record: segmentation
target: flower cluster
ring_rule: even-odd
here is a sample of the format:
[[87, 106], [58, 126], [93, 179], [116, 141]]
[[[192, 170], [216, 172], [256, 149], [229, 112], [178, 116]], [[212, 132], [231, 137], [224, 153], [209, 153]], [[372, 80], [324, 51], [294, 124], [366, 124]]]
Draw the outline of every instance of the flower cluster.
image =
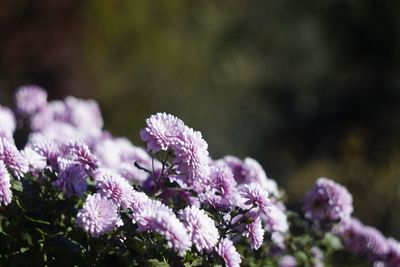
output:
[[320, 221], [336, 222], [348, 218], [353, 211], [352, 201], [352, 197], [346, 188], [326, 178], [319, 178], [311, 189], [306, 195], [304, 208], [305, 216], [309, 219]]
[[[260, 163], [249, 157], [242, 159], [230, 155], [216, 160], [209, 155], [207, 143], [200, 132], [189, 127], [180, 119], [170, 114], [158, 113], [150, 116], [139, 135], [146, 144], [147, 150], [133, 144], [128, 139], [115, 136], [103, 129], [103, 121], [97, 102], [69, 97], [63, 100], [48, 101], [46, 92], [40, 87], [30, 85], [19, 88], [15, 95], [16, 111], [0, 106], [0, 207], [13, 204], [13, 197], [18, 197], [15, 202], [29, 222], [45, 223], [32, 217], [20, 204], [21, 194], [12, 196], [16, 191], [13, 184], [18, 182], [20, 187], [35, 186], [28, 194], [39, 194], [43, 201], [72, 204], [68, 209], [64, 204], [59, 207], [73, 213], [68, 219], [64, 214], [54, 217], [55, 227], [50, 229], [48, 236], [53, 237], [57, 227], [69, 238], [77, 236], [77, 229], [72, 230], [70, 223], [77, 226], [83, 237], [78, 238], [83, 253], [91, 259], [100, 260], [100, 255], [93, 256], [93, 242], [81, 240], [101, 240], [120, 251], [113, 253], [105, 252], [106, 255], [136, 255], [146, 249], [152, 252], [158, 260], [166, 260], [177, 266], [177, 261], [191, 261], [195, 264], [207, 265], [213, 263], [233, 267], [249, 262], [249, 254], [257, 252], [265, 263], [286, 266], [304, 265], [324, 266], [325, 254], [319, 247], [318, 235], [298, 241], [291, 231], [290, 213], [283, 203], [284, 193], [278, 189], [277, 183], [266, 174]], [[320, 178], [306, 195], [303, 210], [306, 218], [301, 222], [302, 227], [310, 221], [310, 229], [318, 231], [326, 230], [338, 236], [349, 250], [355, 254], [366, 255], [371, 262], [395, 266], [400, 263], [400, 247], [398, 242], [392, 238], [386, 239], [375, 229], [364, 225], [352, 217], [352, 197], [346, 188], [326, 178]], [[12, 136], [19, 130], [29, 133], [24, 146], [18, 149]], [[305, 244], [303, 249], [308, 249], [309, 256], [298, 257], [295, 250], [301, 244]], [[144, 248], [133, 252], [129, 250], [133, 248]], [[142, 258], [146, 258], [149, 252], [143, 252]], [[307, 244], [306, 240], [313, 240], [313, 244]], [[42, 241], [44, 234], [38, 240]]]
[[345, 247], [354, 254], [366, 256], [368, 260], [378, 266], [399, 266], [400, 260], [400, 244], [396, 239], [384, 237], [380, 231], [373, 227], [365, 225], [355, 218], [349, 218], [339, 224], [334, 230], [334, 231], [341, 239]]

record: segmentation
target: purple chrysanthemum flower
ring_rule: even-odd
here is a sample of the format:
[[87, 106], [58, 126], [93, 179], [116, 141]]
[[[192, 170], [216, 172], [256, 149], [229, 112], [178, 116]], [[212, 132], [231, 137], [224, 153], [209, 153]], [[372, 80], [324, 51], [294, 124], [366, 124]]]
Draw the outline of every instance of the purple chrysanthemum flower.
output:
[[356, 219], [351, 218], [345, 220], [338, 225], [334, 230], [334, 231], [341, 239], [346, 248], [347, 248], [354, 253], [366, 255], [371, 262], [380, 261], [384, 261], [390, 251], [390, 248], [387, 242], [385, 237], [376, 229], [372, 227], [366, 226]]
[[260, 218], [256, 218], [254, 222], [251, 223], [246, 225], [246, 229], [243, 235], [247, 237], [249, 241], [250, 247], [255, 250], [258, 250], [261, 246], [263, 242], [264, 238], [264, 230], [262, 227], [262, 223]]
[[60, 101], [51, 101], [42, 109], [36, 113], [31, 116], [30, 121], [30, 125], [33, 130], [38, 131], [42, 130], [50, 125], [55, 122], [62, 122], [67, 123], [68, 119], [68, 116], [64, 102]]
[[183, 210], [180, 211], [180, 217], [185, 225], [193, 244], [194, 244], [199, 252], [203, 252], [201, 251], [204, 250], [208, 251], [215, 247], [218, 241], [219, 237], [219, 233], [215, 225], [215, 222], [202, 210], [195, 206], [190, 206], [192, 207], [187, 207]]
[[96, 158], [91, 152], [88, 146], [83, 142], [78, 141], [74, 141], [69, 144], [68, 147], [69, 152], [72, 157], [72, 160], [77, 164], [81, 165], [85, 170], [89, 171], [93, 171], [97, 169], [98, 167], [98, 162]]
[[147, 127], [141, 130], [141, 137], [147, 144], [148, 150], [151, 152], [157, 152], [161, 150], [167, 151], [169, 149], [173, 151], [174, 158], [173, 162], [177, 167], [178, 177], [191, 187], [197, 192], [204, 190], [205, 182], [209, 174], [209, 168], [208, 145], [202, 137], [201, 133], [186, 126], [184, 124], [181, 120], [172, 115], [164, 113], [157, 113], [146, 120]]
[[263, 168], [259, 162], [252, 158], [248, 157], [244, 159], [244, 168], [243, 173], [246, 178], [246, 183], [253, 183], [253, 182], [257, 183], [263, 187], [269, 194], [274, 196], [276, 197], [280, 197], [280, 193], [278, 189], [277, 184], [274, 180], [268, 178]]
[[211, 172], [209, 178], [208, 185], [206, 188], [206, 192], [200, 195], [200, 200], [204, 203], [213, 207], [217, 209], [228, 209], [232, 207], [237, 204], [238, 192], [237, 188], [237, 184], [229, 168], [222, 162], [216, 162], [210, 169]]
[[241, 257], [239, 253], [237, 251], [231, 240], [227, 238], [225, 238], [221, 240], [216, 248], [216, 251], [219, 256], [221, 256], [224, 261], [226, 267], [239, 267], [241, 262]]
[[30, 170], [29, 169], [28, 163], [26, 160], [20, 153], [13, 142], [13, 140], [7, 139], [3, 137], [0, 137], [0, 160], [2, 160], [6, 166], [12, 173], [15, 177], [20, 178], [26, 173]]
[[169, 114], [163, 113], [156, 113], [146, 120], [147, 127], [141, 130], [140, 133], [141, 139], [147, 143], [148, 151], [153, 152], [157, 152], [161, 150], [167, 151], [171, 146], [177, 142], [177, 136], [180, 132], [184, 131], [185, 125], [181, 120], [174, 116]]
[[101, 195], [110, 199], [116, 204], [124, 208], [128, 208], [132, 203], [134, 199], [134, 194], [133, 196], [134, 191], [133, 187], [121, 176], [117, 174], [110, 172], [106, 172], [96, 179], [96, 187]]
[[66, 113], [68, 114], [68, 122], [77, 127], [86, 131], [94, 131], [102, 129], [104, 123], [103, 120], [100, 109], [96, 101], [92, 100], [85, 100], [76, 98], [71, 96], [66, 98], [64, 102], [65, 104]]
[[270, 213], [263, 217], [265, 224], [265, 229], [269, 232], [276, 232], [274, 231], [283, 232], [287, 232], [289, 228], [286, 214], [280, 209], [275, 205], [271, 205], [270, 208]]
[[5, 107], [0, 106], [0, 136], [8, 138], [12, 138], [14, 132], [16, 128], [16, 123], [14, 115], [10, 109]]
[[54, 142], [49, 140], [50, 141], [44, 141], [38, 142], [31, 144], [32, 149], [41, 156], [44, 157], [49, 165], [54, 168], [58, 166], [58, 162], [57, 160], [62, 154], [62, 153], [58, 145]]
[[365, 235], [367, 243], [365, 244], [366, 254], [368, 258], [371, 262], [379, 261], [383, 261], [389, 251], [389, 247], [387, 243], [386, 239], [382, 234], [382, 233], [375, 228], [374, 227], [366, 226], [364, 230]]
[[231, 170], [234, 177], [238, 184], [247, 183], [247, 180], [245, 174], [245, 168], [244, 164], [242, 160], [234, 156], [228, 155], [223, 158], [223, 160], [226, 164]]
[[354, 253], [360, 253], [364, 250], [366, 242], [366, 238], [364, 233], [365, 231], [365, 226], [358, 220], [354, 218], [348, 218], [341, 222], [338, 226], [334, 228], [334, 233], [338, 235], [341, 239], [345, 247]]
[[285, 237], [283, 233], [279, 232], [272, 232], [271, 237], [272, 245], [270, 249], [274, 255], [274, 253], [275, 253], [279, 254], [286, 249], [285, 241]]
[[37, 176], [45, 169], [46, 165], [46, 158], [35, 151], [31, 148], [29, 147], [25, 147], [25, 148], [21, 153], [23, 156], [27, 161], [29, 165], [29, 170], [32, 175]]
[[198, 191], [204, 188], [204, 183], [208, 176], [210, 171], [209, 168], [209, 159], [208, 146], [207, 142], [203, 139], [201, 133], [185, 126], [185, 130], [179, 133], [179, 141], [171, 146], [174, 153], [174, 163], [178, 165], [178, 169], [186, 178], [186, 182], [189, 184], [194, 186]]
[[244, 188], [241, 188], [240, 193], [244, 200], [244, 204], [246, 205], [250, 205], [249, 209], [253, 206], [257, 207], [257, 212], [261, 215], [266, 216], [269, 214], [270, 210], [271, 203], [268, 197], [268, 192], [263, 188], [256, 183], [250, 183], [252, 184], [247, 184], [242, 187]]
[[0, 161], [0, 206], [3, 205], [5, 206], [11, 203], [12, 198], [12, 194], [10, 180], [10, 176], [6, 168], [6, 167], [2, 161]]
[[268, 178], [264, 170], [258, 161], [252, 158], [248, 157], [243, 160], [243, 161], [236, 157], [232, 156], [227, 156], [222, 159], [228, 165], [232, 172], [236, 181], [240, 184], [258, 183], [261, 186], [270, 194], [276, 197], [280, 197], [280, 193], [277, 186], [276, 182], [273, 180]]
[[184, 225], [178, 219], [171, 209], [161, 203], [161, 202], [153, 200], [145, 203], [142, 208], [136, 216], [136, 220], [139, 227], [137, 231], [143, 231], [156, 232], [165, 237], [168, 246], [178, 252], [179, 255], [183, 256], [187, 250], [189, 250], [192, 245], [190, 238], [188, 234]]
[[68, 146], [72, 141], [81, 140], [85, 140], [89, 138], [89, 135], [82, 131], [76, 128], [70, 124], [64, 122], [60, 122], [56, 121], [57, 122], [52, 122], [44, 128], [37, 132], [33, 132], [29, 137], [28, 143], [31, 144], [49, 141], [55, 142], [64, 152], [68, 152]]
[[144, 149], [134, 146], [127, 138], [107, 138], [96, 143], [93, 151], [99, 161], [103, 166], [114, 170], [124, 177], [127, 180], [139, 183], [145, 181], [150, 175], [145, 171], [138, 168], [133, 164], [136, 162], [142, 167], [152, 171], [153, 166], [155, 168], [162, 164], [155, 160], [152, 163], [152, 159]]
[[146, 193], [135, 191], [134, 189], [132, 196], [133, 194], [132, 201], [130, 207], [134, 216], [139, 214], [143, 207], [145, 205], [152, 200], [145, 194]]
[[118, 213], [118, 206], [106, 198], [102, 198], [100, 194], [96, 193], [96, 194], [88, 196], [84, 204], [82, 209], [78, 211], [77, 218], [76, 222], [78, 226], [82, 228], [92, 236], [97, 237], [103, 234], [107, 233], [111, 231], [117, 226], [121, 224], [121, 220]]
[[282, 257], [279, 261], [279, 267], [295, 267], [297, 266], [297, 262], [295, 258], [293, 256], [289, 255], [286, 255]]
[[74, 162], [63, 158], [58, 159], [59, 170], [58, 179], [52, 184], [67, 195], [68, 197], [76, 195], [77, 196], [82, 196], [85, 191], [86, 191], [87, 187], [86, 177], [87, 177], [85, 172], [80, 165], [75, 164]]
[[33, 85], [28, 85], [18, 88], [15, 97], [16, 106], [17, 110], [20, 114], [29, 116], [42, 109], [47, 105], [47, 92], [39, 86]]
[[352, 201], [352, 197], [345, 187], [330, 180], [326, 178], [319, 178], [316, 182], [311, 190], [306, 194], [304, 202], [305, 202], [303, 209], [307, 218], [319, 221], [327, 220], [333, 222], [339, 221], [344, 219], [350, 217], [353, 210]]
[[389, 252], [388, 252], [386, 260], [387, 264], [389, 267], [393, 267], [400, 266], [400, 243], [396, 240], [392, 238], [388, 238], [387, 240], [387, 244], [389, 248]]

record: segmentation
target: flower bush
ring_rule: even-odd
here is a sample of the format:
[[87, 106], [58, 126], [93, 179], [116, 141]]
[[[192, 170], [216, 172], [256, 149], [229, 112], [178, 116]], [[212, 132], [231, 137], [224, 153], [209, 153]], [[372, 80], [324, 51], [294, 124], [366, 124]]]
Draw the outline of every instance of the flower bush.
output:
[[[149, 117], [139, 135], [147, 146], [147, 150], [132, 144], [127, 138], [115, 137], [104, 129], [100, 110], [96, 102], [69, 97], [62, 101], [47, 101], [47, 93], [38, 86], [26, 86], [18, 89], [15, 96], [15, 109], [0, 106], [0, 266], [11, 266], [204, 266], [329, 266], [336, 259], [331, 255], [353, 255], [360, 260], [365, 259], [376, 266], [400, 266], [400, 243], [392, 238], [386, 238], [376, 229], [365, 225], [353, 217], [352, 197], [346, 188], [327, 178], [320, 178], [305, 196], [301, 212], [291, 211], [284, 206], [285, 194], [265, 172], [259, 163], [251, 158], [240, 159], [234, 156], [212, 159], [208, 152], [208, 145], [201, 133], [189, 127], [180, 119], [170, 114], [158, 113]], [[346, 258], [351, 262], [353, 257]]]

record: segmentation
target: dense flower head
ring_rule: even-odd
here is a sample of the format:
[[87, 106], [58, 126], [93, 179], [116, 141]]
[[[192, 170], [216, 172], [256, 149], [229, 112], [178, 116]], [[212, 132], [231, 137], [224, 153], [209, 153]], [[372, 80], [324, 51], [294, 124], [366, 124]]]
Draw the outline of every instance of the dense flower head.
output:
[[382, 233], [375, 228], [370, 226], [365, 226], [364, 231], [364, 233], [366, 241], [366, 246], [365, 248], [367, 257], [371, 262], [380, 261], [384, 260], [386, 256], [389, 251], [389, 247], [387, 243], [386, 239], [382, 234]]
[[281, 193], [279, 192], [277, 184], [275, 180], [268, 178], [263, 168], [259, 162], [252, 158], [248, 157], [244, 159], [245, 169], [245, 174], [247, 178], [248, 183], [255, 182], [261, 185], [270, 195], [278, 198], [281, 197]]
[[53, 185], [59, 189], [60, 191], [64, 192], [66, 196], [70, 197], [71, 196], [82, 196], [84, 192], [85, 192], [87, 188], [87, 184], [86, 179], [87, 176], [84, 170], [81, 166], [76, 164], [72, 161], [67, 159], [62, 158], [58, 158], [59, 171], [57, 180], [53, 182]]
[[37, 176], [44, 170], [47, 165], [46, 160], [46, 158], [38, 153], [36, 151], [29, 147], [25, 147], [21, 152], [22, 156], [27, 160], [29, 167], [29, 172], [34, 175]]
[[240, 193], [244, 200], [244, 204], [250, 206], [249, 208], [252, 208], [252, 206], [256, 207], [259, 214], [263, 216], [267, 216], [268, 215], [270, 211], [271, 203], [268, 197], [268, 193], [265, 189], [261, 187], [256, 183], [250, 183], [252, 184], [247, 184], [242, 187], [240, 191]]
[[161, 163], [156, 160], [152, 160], [148, 153], [144, 149], [134, 146], [127, 138], [106, 138], [96, 143], [93, 150], [100, 163], [105, 167], [112, 169], [127, 179], [134, 182], [142, 182], [146, 180], [148, 176], [147, 172], [138, 168], [133, 164], [136, 162], [142, 167], [152, 171], [153, 166], [155, 168], [161, 167]]
[[79, 140], [86, 140], [87, 136], [82, 132], [78, 130], [73, 126], [67, 123], [63, 122], [54, 122], [41, 129], [40, 131], [34, 132], [30, 135], [28, 140], [28, 144], [41, 143], [39, 142], [51, 141], [55, 143], [65, 152], [67, 151], [68, 145], [72, 142]]
[[390, 254], [390, 247], [386, 239], [376, 228], [364, 225], [358, 220], [354, 218], [350, 218], [340, 223], [334, 231], [341, 239], [346, 248], [347, 248], [354, 253], [359, 254], [366, 255], [368, 259], [372, 262], [385, 260], [389, 252]]
[[39, 86], [33, 85], [27, 85], [21, 87], [17, 89], [15, 96], [15, 101], [17, 110], [20, 114], [29, 116], [42, 109], [47, 105], [47, 92]]
[[290, 255], [286, 255], [282, 257], [279, 261], [279, 267], [294, 267], [298, 266], [297, 263], [296, 259], [292, 256]]
[[55, 142], [47, 140], [48, 141], [44, 140], [45, 141], [34, 142], [36, 143], [32, 143], [27, 147], [29, 147], [41, 156], [45, 158], [47, 163], [54, 168], [58, 166], [58, 157], [62, 155], [62, 153], [59, 147]]
[[0, 162], [0, 206], [5, 206], [11, 203], [12, 198], [12, 194], [10, 180], [10, 176], [6, 168], [5, 164], [1, 161]]
[[153, 201], [153, 200], [148, 197], [148, 195], [143, 192], [138, 192], [140, 191], [133, 190], [132, 195], [130, 206], [128, 208], [132, 213], [131, 215], [132, 223], [136, 223], [138, 218], [140, 218], [140, 214], [143, 209], [143, 207]]
[[266, 189], [269, 194], [276, 197], [280, 197], [280, 193], [277, 186], [276, 182], [273, 180], [268, 178], [264, 170], [259, 162], [252, 158], [248, 157], [243, 160], [243, 161], [236, 157], [232, 156], [224, 156], [223, 160], [231, 170], [233, 174], [235, 179], [239, 183], [237, 184], [242, 184], [257, 183], [265, 189]]
[[393, 238], [388, 238], [387, 241], [388, 249], [389, 249], [386, 260], [387, 264], [387, 266], [392, 267], [400, 266], [400, 242], [396, 240]]
[[177, 142], [177, 136], [180, 132], [184, 131], [185, 126], [183, 122], [179, 119], [171, 114], [161, 113], [156, 113], [148, 118], [146, 121], [147, 126], [140, 131], [140, 135], [143, 141], [147, 142], [147, 147], [149, 151], [153, 152], [157, 152], [161, 150], [167, 151], [171, 146]]
[[62, 122], [67, 123], [68, 121], [68, 116], [65, 105], [63, 101], [57, 101], [52, 101], [50, 102], [43, 108], [40, 111], [33, 114], [30, 120], [30, 126], [34, 131], [38, 131], [42, 130], [50, 125], [55, 122]]
[[345, 187], [326, 178], [319, 178], [311, 189], [306, 195], [303, 208], [306, 216], [309, 219], [320, 221], [329, 221], [334, 222], [342, 220], [349, 217], [353, 210], [352, 201], [352, 197]]
[[91, 100], [83, 100], [69, 97], [62, 101], [51, 101], [42, 109], [38, 112], [32, 115], [30, 122], [31, 129], [35, 132], [39, 133], [49, 139], [57, 142], [66, 144], [70, 141], [75, 140], [83, 140], [90, 145], [90, 140], [101, 136], [101, 131], [103, 124], [102, 118], [97, 103]]
[[101, 176], [96, 179], [96, 187], [98, 191], [101, 195], [110, 199], [116, 204], [122, 208], [126, 208], [130, 207], [134, 199], [134, 193], [133, 188], [128, 182], [128, 181], [118, 174], [111, 172], [104, 172]]
[[287, 232], [289, 228], [289, 227], [286, 214], [279, 208], [275, 205], [274, 204], [270, 206], [270, 212], [266, 215], [263, 218], [263, 219], [265, 223], [265, 229], [269, 232], [276, 232], [274, 231], [282, 232]]
[[88, 131], [94, 131], [98, 130], [102, 128], [104, 123], [103, 120], [100, 109], [96, 101], [92, 100], [86, 100], [80, 99], [73, 97], [67, 97], [65, 100], [65, 105], [66, 111], [68, 115], [68, 122], [77, 127], [81, 129], [85, 129]]
[[365, 226], [357, 219], [353, 218], [348, 218], [343, 221], [334, 229], [334, 233], [336, 233], [341, 239], [345, 247], [354, 253], [360, 253], [364, 251], [366, 242], [365, 230]]
[[0, 136], [10, 138], [12, 138], [14, 132], [16, 128], [16, 123], [14, 115], [10, 109], [2, 106], [0, 106]]
[[189, 206], [182, 210], [181, 210], [179, 214], [188, 232], [192, 242], [200, 253], [204, 250], [208, 251], [215, 247], [218, 241], [219, 237], [219, 233], [215, 225], [215, 222], [202, 210], [195, 206]]
[[80, 141], [74, 141], [69, 143], [68, 148], [68, 149], [73, 161], [77, 164], [81, 165], [85, 170], [93, 171], [97, 169], [98, 167], [98, 161], [96, 157], [92, 154], [89, 148], [84, 142]]
[[27, 160], [23, 157], [16, 147], [13, 140], [8, 139], [3, 137], [0, 137], [0, 160], [4, 162], [5, 166], [10, 170], [15, 177], [20, 178], [26, 173], [29, 171], [29, 168]]
[[246, 229], [244, 233], [242, 234], [248, 238], [249, 242], [251, 248], [256, 250], [260, 248], [263, 242], [264, 238], [264, 230], [262, 226], [262, 222], [260, 217], [256, 218], [254, 222], [251, 223], [246, 225]]
[[228, 155], [224, 157], [223, 160], [227, 166], [231, 169], [232, 172], [234, 177], [238, 184], [246, 183], [246, 179], [245, 172], [244, 167], [245, 169], [244, 163], [242, 160], [237, 157], [229, 155]]
[[172, 145], [172, 149], [174, 152], [174, 163], [176, 163], [180, 172], [185, 176], [185, 180], [190, 184], [194, 185], [195, 189], [200, 190], [203, 188], [203, 184], [202, 184], [209, 174], [209, 160], [208, 145], [202, 137], [201, 133], [190, 128], [185, 127], [184, 131], [180, 132], [178, 142]]
[[107, 233], [111, 231], [117, 226], [121, 224], [121, 220], [118, 213], [118, 208], [116, 204], [106, 198], [102, 197], [99, 193], [88, 196], [84, 204], [82, 209], [78, 211], [76, 223], [82, 228], [92, 236], [97, 237], [103, 234]]
[[136, 217], [136, 221], [139, 227], [137, 231], [146, 232], [154, 232], [158, 233], [164, 237], [167, 242], [167, 246], [175, 250], [179, 255], [183, 256], [189, 249], [193, 245], [184, 225], [179, 220], [171, 209], [164, 205], [158, 201], [150, 201], [145, 203], [139, 213]]
[[217, 162], [211, 166], [209, 180], [207, 181], [208, 185], [205, 190], [205, 192], [200, 195], [200, 200], [204, 203], [217, 209], [228, 209], [236, 205], [238, 196], [237, 184], [229, 168], [222, 162]]
[[188, 127], [179, 119], [172, 115], [164, 113], [157, 113], [146, 120], [147, 127], [141, 130], [141, 137], [143, 141], [147, 142], [148, 151], [154, 153], [162, 150], [164, 151], [171, 150], [174, 156], [173, 163], [177, 166], [177, 170], [179, 174], [179, 178], [189, 185], [192, 186], [195, 191], [200, 192], [204, 187], [204, 180], [206, 180], [209, 174], [209, 168], [208, 164], [210, 160], [208, 150], [208, 144], [203, 138], [200, 132], [194, 130]]
[[216, 248], [216, 251], [219, 256], [222, 257], [226, 267], [239, 267], [241, 262], [241, 257], [239, 253], [237, 251], [233, 243], [230, 239], [226, 238], [225, 238], [221, 240]]

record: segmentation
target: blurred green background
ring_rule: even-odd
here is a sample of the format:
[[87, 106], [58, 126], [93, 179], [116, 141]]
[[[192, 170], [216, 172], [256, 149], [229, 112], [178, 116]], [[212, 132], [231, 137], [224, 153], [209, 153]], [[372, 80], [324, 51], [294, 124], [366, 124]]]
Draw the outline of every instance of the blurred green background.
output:
[[93, 1], [64, 0], [52, 1], [6, 0], [0, 2], [0, 104], [11, 105], [13, 91], [18, 86], [29, 83], [39, 84], [48, 90], [51, 99], [72, 95], [97, 100], [101, 105], [107, 128], [116, 135], [128, 136], [137, 144], [141, 144], [138, 133], [146, 117], [157, 111], [166, 111], [181, 117], [186, 123], [204, 134], [214, 158], [229, 154], [254, 157], [262, 163], [268, 175], [288, 191], [289, 206], [298, 208], [304, 193], [317, 177], [324, 176], [332, 178], [348, 187], [354, 196], [356, 216], [366, 223], [379, 227], [385, 234], [400, 238], [400, 100], [400, 1], [321, 0], [309, 1], [284, 0], [276, 1], [241, 1], [237, 0], [207, 1], [162, 0], [158, 1], [121, 1], [113, 0]]

